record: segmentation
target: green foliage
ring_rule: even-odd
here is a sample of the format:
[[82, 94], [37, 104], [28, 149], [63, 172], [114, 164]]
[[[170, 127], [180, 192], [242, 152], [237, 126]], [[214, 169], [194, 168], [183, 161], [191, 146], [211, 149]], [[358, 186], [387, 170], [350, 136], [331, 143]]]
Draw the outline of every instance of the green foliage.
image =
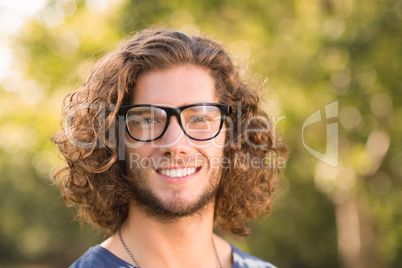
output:
[[[0, 81], [0, 266], [12, 267], [21, 263], [37, 263], [60, 267], [69, 265], [88, 248], [101, 240], [100, 235], [79, 227], [73, 220], [73, 212], [66, 208], [51, 177], [55, 169], [63, 165], [50, 138], [59, 126], [59, 117], [62, 98], [81, 84], [92, 63], [112, 48], [121, 39], [151, 25], [163, 25], [189, 32], [203, 31], [226, 43], [238, 63], [246, 65], [263, 80], [269, 78], [264, 88], [264, 106], [274, 117], [272, 121], [290, 149], [290, 157], [279, 183], [276, 206], [271, 217], [256, 222], [252, 237], [246, 241], [234, 241], [242, 248], [281, 267], [349, 267], [355, 260], [345, 257], [340, 240], [342, 232], [353, 231], [342, 227], [342, 220], [347, 222], [356, 215], [362, 267], [400, 267], [402, 263], [402, 182], [402, 143], [400, 137], [402, 130], [402, 33], [402, 1], [354, 0], [286, 1], [230, 1], [135, 0], [131, 1], [109, 1], [109, 7], [103, 11], [95, 11], [88, 8], [85, 1], [77, 1], [74, 12], [57, 25], [50, 23], [46, 16], [55, 15], [56, 1], [51, 1], [38, 17], [27, 22], [11, 45], [18, 63], [15, 68], [22, 74], [20, 86], [10, 87], [10, 81], [19, 82], [14, 77]], [[332, 122], [339, 122], [339, 166], [333, 168], [317, 160], [306, 151], [301, 140], [303, 123], [313, 112], [336, 100], [339, 104], [339, 118]], [[305, 142], [318, 151], [325, 152], [326, 122], [320, 122], [305, 132]], [[345, 216], [345, 207], [357, 209], [352, 216]], [[274, 120], [280, 116], [286, 116], [285, 120]]]

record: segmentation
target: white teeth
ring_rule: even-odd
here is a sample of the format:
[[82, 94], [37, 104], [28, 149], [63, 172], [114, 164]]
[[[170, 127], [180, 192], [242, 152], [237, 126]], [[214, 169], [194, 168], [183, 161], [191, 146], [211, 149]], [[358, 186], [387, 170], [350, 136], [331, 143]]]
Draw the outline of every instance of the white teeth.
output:
[[177, 177], [181, 177], [190, 175], [196, 172], [196, 168], [183, 168], [181, 169], [160, 169], [159, 172], [160, 173], [167, 176], [176, 178]]

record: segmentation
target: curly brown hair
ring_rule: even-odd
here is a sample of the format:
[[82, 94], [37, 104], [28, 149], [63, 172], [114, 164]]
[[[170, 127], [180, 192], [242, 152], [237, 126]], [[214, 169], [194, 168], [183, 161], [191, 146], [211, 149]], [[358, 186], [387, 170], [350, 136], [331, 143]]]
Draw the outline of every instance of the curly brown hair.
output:
[[[285, 145], [274, 138], [268, 115], [258, 107], [259, 99], [255, 89], [251, 89], [240, 76], [240, 69], [235, 66], [221, 44], [208, 38], [199, 36], [189, 36], [178, 31], [166, 29], [147, 29], [126, 40], [96, 63], [91, 73], [80, 89], [66, 97], [64, 101], [63, 119], [65, 123], [51, 139], [56, 143], [68, 166], [57, 171], [54, 179], [59, 182], [62, 195], [68, 205], [77, 205], [78, 209], [77, 217], [82, 222], [88, 222], [110, 233], [115, 232], [126, 218], [128, 214], [129, 201], [131, 197], [130, 183], [127, 178], [125, 162], [119, 160], [119, 135], [114, 134], [122, 131], [117, 119], [117, 110], [123, 105], [128, 105], [138, 77], [147, 72], [163, 70], [182, 65], [193, 65], [207, 70], [214, 79], [217, 96], [221, 103], [231, 105], [232, 111], [228, 119], [232, 125], [230, 133], [226, 134], [227, 145], [224, 150], [225, 155], [231, 164], [222, 170], [222, 176], [215, 201], [215, 225], [224, 232], [240, 237], [244, 237], [250, 234], [249, 223], [259, 216], [267, 215], [271, 212], [273, 195], [279, 169], [277, 162], [278, 153], [286, 151]], [[257, 158], [271, 163], [255, 167], [246, 165], [247, 161]], [[251, 129], [263, 131], [243, 131], [246, 125]]]

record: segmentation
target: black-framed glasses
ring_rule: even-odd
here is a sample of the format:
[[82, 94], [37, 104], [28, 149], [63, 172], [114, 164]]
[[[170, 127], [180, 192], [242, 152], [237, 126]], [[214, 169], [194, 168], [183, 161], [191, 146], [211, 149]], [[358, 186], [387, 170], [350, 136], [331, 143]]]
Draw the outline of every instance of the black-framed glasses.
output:
[[171, 116], [175, 116], [178, 120], [179, 124], [185, 135], [194, 140], [201, 141], [211, 140], [219, 134], [222, 128], [225, 116], [230, 114], [231, 110], [230, 106], [226, 104], [212, 103], [198, 103], [179, 107], [168, 107], [148, 104], [144, 104], [123, 106], [118, 110], [118, 116], [124, 116], [126, 129], [131, 138], [137, 141], [147, 142], [156, 140], [163, 136], [167, 129], [170, 121]]

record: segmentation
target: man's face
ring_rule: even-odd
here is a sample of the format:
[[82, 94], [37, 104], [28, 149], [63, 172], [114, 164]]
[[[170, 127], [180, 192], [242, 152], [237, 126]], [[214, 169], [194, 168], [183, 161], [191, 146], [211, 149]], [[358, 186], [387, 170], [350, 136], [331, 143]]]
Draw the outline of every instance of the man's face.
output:
[[[213, 140], [203, 141], [195, 141], [184, 135], [176, 117], [172, 116], [167, 129], [162, 137], [152, 142], [136, 142], [126, 134], [126, 157], [128, 173], [133, 183], [133, 197], [137, 204], [143, 207], [149, 214], [166, 219], [172, 219], [193, 214], [199, 211], [214, 199], [216, 191], [221, 175], [221, 169], [219, 162], [223, 156], [223, 145], [225, 141], [225, 135], [223, 130]], [[151, 72], [140, 76], [137, 81], [131, 104], [148, 104], [175, 107], [204, 102], [217, 103], [215, 92], [214, 81], [207, 71], [201, 68], [192, 66], [179, 66], [168, 70]]]

